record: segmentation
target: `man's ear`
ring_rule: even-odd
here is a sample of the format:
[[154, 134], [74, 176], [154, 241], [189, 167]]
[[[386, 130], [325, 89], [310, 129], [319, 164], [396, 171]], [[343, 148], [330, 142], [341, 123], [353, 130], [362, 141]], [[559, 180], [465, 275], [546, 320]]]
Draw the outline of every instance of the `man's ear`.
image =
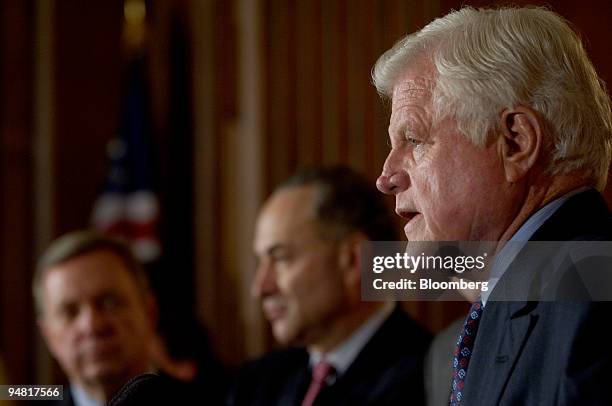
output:
[[504, 166], [506, 180], [512, 184], [523, 178], [536, 163], [541, 152], [543, 140], [543, 126], [540, 116], [533, 110], [527, 107], [522, 106], [518, 106], [512, 109], [503, 110], [500, 119], [501, 136], [498, 140], [499, 144], [498, 150]]
[[349, 285], [360, 284], [361, 260], [361, 255], [362, 243], [368, 239], [362, 232], [352, 232], [341, 241], [339, 248], [339, 266], [343, 273], [344, 282]]
[[49, 328], [43, 315], [38, 315], [36, 320], [36, 324], [40, 333], [40, 334], [47, 343], [49, 340], [48, 338], [50, 334]]
[[36, 323], [38, 327], [41, 336], [46, 344], [48, 350], [55, 358], [59, 358], [55, 355], [57, 354], [55, 346], [56, 341], [54, 338], [54, 333], [52, 328], [49, 324], [49, 321], [41, 314], [37, 316]]

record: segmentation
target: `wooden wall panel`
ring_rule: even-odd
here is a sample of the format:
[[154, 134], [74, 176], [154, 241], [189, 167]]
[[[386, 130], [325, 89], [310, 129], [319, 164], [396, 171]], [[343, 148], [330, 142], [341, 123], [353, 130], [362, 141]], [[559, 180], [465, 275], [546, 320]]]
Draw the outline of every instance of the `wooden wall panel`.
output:
[[14, 384], [32, 382], [34, 375], [31, 367], [35, 353], [30, 350], [34, 345], [32, 319], [32, 308], [29, 284], [33, 261], [31, 255], [33, 249], [32, 232], [33, 191], [31, 186], [33, 161], [32, 141], [32, 105], [33, 79], [32, 58], [33, 33], [29, 28], [33, 23], [33, 5], [31, 1], [0, 2], [0, 232], [0, 350], [9, 382]]
[[267, 94], [270, 111], [266, 112], [266, 140], [269, 151], [266, 172], [269, 184], [274, 185], [282, 174], [286, 173], [296, 163], [295, 128], [295, 73], [294, 60], [292, 56], [295, 32], [295, 15], [292, 8], [293, 4], [282, 0], [276, 0], [264, 5], [266, 12], [264, 18], [266, 30], [263, 40], [266, 51], [265, 57], [267, 64]]
[[336, 89], [343, 76], [339, 68], [341, 56], [339, 52], [341, 41], [340, 37], [343, 25], [339, 23], [341, 6], [339, 1], [321, 2], [321, 45], [319, 57], [321, 61], [320, 66], [320, 75], [321, 81], [320, 85], [321, 125], [321, 160], [327, 163], [337, 161], [340, 153], [340, 131], [341, 109], [339, 93]]
[[236, 38], [237, 34], [235, 3], [222, 1], [212, 1], [214, 21], [214, 55], [215, 65], [213, 102], [210, 106], [214, 111], [213, 134], [207, 135], [213, 137], [213, 159], [215, 159], [214, 178], [214, 188], [212, 192], [214, 220], [213, 239], [208, 242], [217, 248], [215, 267], [205, 271], [217, 274], [215, 287], [217, 291], [215, 295], [215, 323], [212, 327], [220, 333], [213, 336], [213, 342], [218, 343], [218, 350], [223, 358], [231, 363], [235, 363], [237, 357], [242, 357], [244, 353], [244, 344], [238, 337], [244, 337], [244, 326], [240, 321], [240, 302], [236, 300], [240, 292], [239, 269], [236, 268], [236, 249], [235, 243], [238, 224], [231, 221], [237, 217], [232, 201], [238, 193], [232, 180], [236, 178], [235, 158], [230, 147], [236, 143], [237, 112], [238, 104], [236, 99], [238, 91]]
[[55, 108], [54, 139], [56, 188], [54, 199], [56, 226], [54, 237], [65, 232], [88, 226], [93, 202], [105, 177], [106, 163], [106, 144], [118, 129], [119, 103], [121, 92], [122, 63], [120, 38], [123, 9], [122, 0], [98, 2], [92, 1], [69, 0], [55, 2], [55, 35], [56, 39], [54, 81], [55, 85], [54, 104]]
[[422, 20], [423, 7], [409, 2], [397, 1], [372, 2], [366, 1], [270, 1], [265, 2], [264, 62], [267, 67], [267, 97], [262, 102], [266, 112], [266, 144], [271, 152], [267, 163], [268, 191], [302, 165], [322, 163], [345, 163], [369, 172], [370, 177], [375, 177], [386, 154], [386, 122], [378, 117], [385, 113], [370, 82], [370, 70], [377, 57], [403, 33], [414, 28], [414, 21]]
[[295, 9], [296, 18], [295, 23], [295, 44], [289, 47], [296, 48], [292, 55], [295, 59], [295, 98], [296, 114], [294, 118], [295, 140], [297, 155], [297, 166], [305, 166], [321, 160], [321, 73], [320, 47], [321, 43], [320, 18], [320, 3], [316, 1], [310, 2], [297, 2]]
[[350, 5], [348, 0], [338, 0], [339, 6], [337, 18], [338, 29], [338, 48], [334, 51], [338, 53], [338, 64], [334, 67], [329, 68], [338, 70], [338, 80], [334, 87], [338, 98], [338, 132], [335, 137], [338, 137], [338, 155], [335, 160], [327, 163], [329, 164], [341, 162], [348, 163], [349, 148], [348, 147], [349, 140], [348, 127], [348, 116], [351, 104], [358, 101], [352, 101], [348, 99], [348, 90], [347, 77], [349, 68], [347, 60], [348, 56], [348, 44], [349, 40], [348, 35], [348, 22], [346, 17], [347, 9]]

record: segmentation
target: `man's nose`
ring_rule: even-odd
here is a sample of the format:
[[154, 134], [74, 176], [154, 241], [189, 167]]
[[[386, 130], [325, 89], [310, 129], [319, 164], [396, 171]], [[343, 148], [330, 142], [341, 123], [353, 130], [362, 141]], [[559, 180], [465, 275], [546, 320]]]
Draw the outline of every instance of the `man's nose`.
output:
[[277, 289], [275, 272], [271, 264], [267, 261], [262, 261], [258, 266], [253, 280], [251, 286], [251, 295], [256, 298], [260, 298], [272, 293], [275, 293]]
[[399, 154], [393, 150], [391, 150], [388, 155], [383, 166], [383, 170], [376, 182], [377, 187], [382, 193], [395, 195], [407, 189], [410, 185], [410, 180], [406, 171], [401, 164], [401, 158]]
[[95, 335], [103, 333], [107, 330], [109, 324], [108, 321], [108, 317], [101, 308], [99, 309], [92, 305], [93, 306], [88, 306], [81, 311], [78, 322], [81, 331], [86, 334], [90, 334]]

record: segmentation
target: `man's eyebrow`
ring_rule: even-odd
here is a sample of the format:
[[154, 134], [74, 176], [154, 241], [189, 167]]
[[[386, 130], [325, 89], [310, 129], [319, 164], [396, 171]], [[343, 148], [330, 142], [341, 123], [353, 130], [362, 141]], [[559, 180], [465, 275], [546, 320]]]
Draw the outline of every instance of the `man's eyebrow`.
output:
[[395, 126], [389, 126], [389, 129], [397, 135], [401, 135], [402, 136], [408, 133], [412, 133], [416, 131], [416, 125], [411, 121], [404, 120], [399, 124]]
[[[394, 121], [390, 123], [388, 127], [388, 131], [390, 135], [402, 136], [418, 132], [422, 127], [424, 123], [420, 116], [412, 114], [410, 119], [405, 119], [398, 122]], [[402, 107], [400, 110], [408, 109], [410, 107]]]
[[57, 303], [57, 308], [63, 309], [64, 308], [76, 305], [77, 303], [77, 301], [73, 299], [63, 299]]
[[281, 243], [277, 243], [264, 250], [263, 254], [261, 255], [256, 252], [255, 253], [255, 263], [258, 268], [262, 260], [262, 255], [266, 257], [272, 257], [289, 248], [285, 244]]
[[272, 255], [276, 254], [280, 251], [281, 251], [285, 250], [289, 248], [286, 243], [277, 243], [267, 249], [266, 252], [268, 255]]

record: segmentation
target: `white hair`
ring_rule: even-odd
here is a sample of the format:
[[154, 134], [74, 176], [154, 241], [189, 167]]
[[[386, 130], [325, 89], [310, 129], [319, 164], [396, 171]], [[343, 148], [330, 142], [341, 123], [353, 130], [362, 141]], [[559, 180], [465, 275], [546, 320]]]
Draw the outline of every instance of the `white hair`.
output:
[[579, 169], [601, 189], [605, 187], [612, 150], [612, 120], [609, 100], [604, 83], [598, 76], [583, 47], [581, 40], [564, 18], [547, 9], [538, 7], [483, 9], [466, 7], [435, 20], [419, 31], [404, 37], [378, 59], [372, 71], [373, 82], [380, 94], [390, 98], [396, 81], [413, 59], [422, 56], [428, 57], [437, 70], [432, 89], [432, 99], [436, 121], [446, 116], [455, 118], [460, 131], [477, 145], [485, 145], [489, 133], [496, 129], [500, 112], [520, 105], [529, 107], [539, 113], [545, 124], [545, 146], [549, 147], [549, 170], [553, 175]]

